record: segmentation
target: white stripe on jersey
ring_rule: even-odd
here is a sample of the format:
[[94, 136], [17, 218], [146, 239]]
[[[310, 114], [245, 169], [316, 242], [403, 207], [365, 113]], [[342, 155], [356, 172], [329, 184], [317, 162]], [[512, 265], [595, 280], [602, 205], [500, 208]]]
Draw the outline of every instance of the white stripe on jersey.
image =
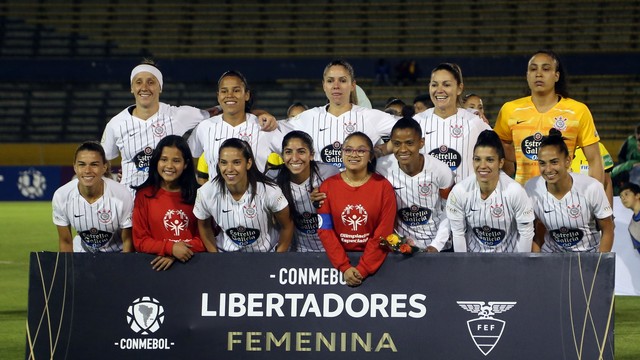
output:
[[194, 133], [188, 140], [193, 157], [199, 157], [203, 152], [207, 161], [209, 172], [209, 178], [212, 179], [217, 175], [217, 161], [219, 149], [222, 143], [229, 138], [236, 138], [241, 139], [249, 143], [253, 152], [257, 167], [262, 172], [265, 168], [268, 156], [272, 152], [281, 153], [281, 148], [283, 136], [279, 129], [269, 132], [262, 131], [259, 125], [258, 119], [254, 114], [247, 113], [245, 122], [237, 126], [233, 126], [223, 120], [223, 115], [218, 115], [201, 122], [194, 131]]
[[[101, 142], [108, 160], [115, 159], [119, 154], [122, 158], [122, 181], [127, 187], [140, 185], [148, 176], [148, 166], [152, 151], [160, 140], [168, 135], [183, 135], [203, 120], [209, 117], [208, 112], [189, 106], [172, 106], [164, 103], [160, 103], [158, 112], [145, 121], [132, 115], [135, 105], [128, 107], [112, 118], [106, 125]], [[130, 188], [131, 193], [135, 192]]]
[[425, 154], [431, 154], [445, 163], [449, 166], [456, 176], [456, 184], [473, 174], [473, 150], [480, 132], [492, 129], [478, 117], [478, 116], [464, 109], [458, 109], [456, 114], [444, 119], [434, 114], [434, 107], [427, 110], [415, 115], [414, 118], [420, 125], [424, 132], [425, 144], [423, 150]]
[[307, 110], [282, 125], [286, 132], [293, 130], [304, 131], [314, 139], [315, 160], [319, 162], [328, 163], [343, 169], [341, 153], [341, 148], [345, 138], [351, 133], [359, 131], [365, 133], [372, 141], [374, 145], [380, 142], [382, 136], [389, 136], [392, 128], [396, 121], [394, 117], [381, 111], [353, 105], [351, 110], [337, 117], [327, 112], [328, 105]]
[[203, 220], [213, 217], [217, 223], [223, 230], [217, 239], [217, 248], [223, 251], [260, 252], [267, 252], [274, 251], [279, 239], [271, 236], [272, 225], [271, 216], [287, 207], [288, 203], [278, 186], [274, 187], [258, 183], [255, 198], [250, 203], [251, 193], [250, 187], [239, 201], [235, 201], [226, 187], [221, 191], [219, 184], [212, 180], [199, 188], [193, 212], [198, 219]]
[[[447, 206], [447, 213], [454, 238], [454, 250], [459, 251], [457, 239], [464, 238], [468, 252], [514, 252], [531, 250], [532, 226], [535, 217], [530, 200], [522, 186], [501, 171], [498, 185], [494, 191], [486, 200], [482, 200], [478, 183], [475, 174], [455, 185], [448, 197]], [[527, 224], [531, 235], [524, 247], [519, 245], [522, 240], [518, 227]]]
[[[324, 248], [320, 239], [317, 233], [318, 227], [318, 220], [317, 211], [313, 205], [310, 198], [310, 194], [312, 190], [310, 187], [308, 179], [300, 185], [290, 181], [291, 190], [295, 208], [298, 213], [297, 218], [294, 218], [294, 240], [293, 249], [298, 252], [324, 252]], [[340, 172], [335, 166], [321, 163], [317, 163], [318, 167], [319, 176], [315, 175], [312, 182], [314, 187], [318, 187], [325, 179]], [[275, 179], [278, 173], [277, 171], [271, 170], [266, 174]]]
[[452, 187], [454, 175], [447, 165], [429, 155], [424, 155], [423, 171], [414, 176], [409, 176], [399, 168], [391, 171], [388, 178], [395, 191], [398, 213], [397, 211], [395, 231], [399, 234], [415, 240], [417, 246], [424, 249], [435, 241], [434, 246], [441, 251], [448, 239], [448, 230], [444, 234], [446, 238], [435, 240], [442, 221], [447, 218], [444, 210], [445, 200], [440, 197], [439, 190]]
[[545, 179], [540, 176], [530, 179], [525, 185], [526, 190], [532, 200], [536, 216], [545, 226], [547, 230], [544, 237], [545, 241], [541, 251], [546, 252], [566, 252], [570, 251], [589, 252], [598, 252], [601, 236], [596, 227], [596, 219], [605, 219], [613, 214], [612, 209], [607, 199], [602, 184], [589, 176], [573, 173], [568, 174], [574, 179], [571, 189], [560, 201], [547, 191]]
[[105, 183], [103, 196], [91, 205], [83, 198], [78, 189], [78, 179], [74, 179], [61, 187], [54, 193], [52, 203], [54, 224], [58, 226], [70, 226], [76, 230], [80, 239], [81, 250], [74, 246], [74, 251], [85, 252], [120, 252], [122, 248], [122, 241], [120, 235], [120, 229], [132, 227], [132, 220], [133, 198], [125, 186], [107, 178], [103, 178]]

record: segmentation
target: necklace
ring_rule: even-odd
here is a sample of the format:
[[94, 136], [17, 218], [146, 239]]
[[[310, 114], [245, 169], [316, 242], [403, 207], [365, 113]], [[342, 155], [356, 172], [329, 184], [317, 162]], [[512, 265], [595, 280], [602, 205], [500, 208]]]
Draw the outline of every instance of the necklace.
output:
[[367, 174], [364, 178], [356, 181], [350, 179], [347, 174], [346, 172], [343, 172], [344, 177], [348, 185], [355, 187], [360, 186], [367, 182], [371, 175], [372, 174]]

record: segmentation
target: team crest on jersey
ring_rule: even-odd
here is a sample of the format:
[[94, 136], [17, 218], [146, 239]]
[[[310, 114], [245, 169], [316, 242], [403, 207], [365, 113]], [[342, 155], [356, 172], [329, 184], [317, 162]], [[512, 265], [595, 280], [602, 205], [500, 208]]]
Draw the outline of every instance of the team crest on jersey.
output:
[[573, 218], [578, 218], [581, 214], [580, 205], [578, 204], [575, 204], [567, 206], [569, 215]]
[[243, 206], [243, 212], [246, 218], [253, 218], [255, 217], [257, 213], [256, 206], [255, 204], [249, 204], [251, 205], [246, 206], [248, 205]]
[[559, 116], [554, 118], [554, 123], [553, 127], [558, 130], [561, 131], [563, 131], [567, 129], [567, 119], [561, 116]]
[[350, 121], [349, 122], [345, 122], [343, 123], [344, 127], [344, 131], [348, 134], [349, 134], [353, 133], [356, 129], [355, 123], [354, 123]]
[[101, 223], [106, 224], [110, 223], [111, 221], [112, 216], [111, 214], [111, 210], [103, 208], [99, 210], [98, 209], [97, 214], [98, 218]]
[[252, 138], [252, 134], [248, 133], [240, 133], [239, 135], [239, 139], [240, 139], [250, 144], [251, 144]]
[[350, 204], [345, 207], [341, 214], [341, 219], [344, 225], [351, 226], [351, 231], [358, 231], [358, 226], [363, 226], [367, 223], [368, 219], [368, 214], [364, 207], [360, 204], [356, 205], [352, 205]]
[[521, 143], [521, 150], [525, 157], [531, 160], [536, 161], [537, 159], [538, 149], [543, 137], [543, 136], [540, 132], [536, 132], [536, 133], [532, 135], [525, 138]]
[[320, 152], [320, 157], [322, 162], [333, 165], [339, 168], [343, 168], [344, 166], [341, 155], [341, 143], [338, 141], [336, 141], [331, 144], [323, 148]]
[[152, 124], [152, 128], [153, 134], [157, 137], [165, 137], [166, 135], [166, 127], [164, 123], [165, 122], [159, 122], [155, 124]]
[[419, 184], [419, 194], [422, 196], [430, 196], [432, 193], [432, 183], [426, 184], [428, 183], [421, 183], [423, 184]]
[[503, 204], [497, 204], [495, 205], [491, 205], [491, 209], [490, 211], [492, 215], [492, 216], [497, 218], [502, 217], [504, 213], [504, 209]]
[[188, 216], [184, 211], [180, 210], [170, 209], [166, 213], [163, 219], [163, 223], [166, 230], [173, 231], [174, 236], [180, 236], [180, 233], [188, 228], [189, 222]]
[[459, 152], [452, 148], [450, 148], [446, 145], [442, 145], [435, 149], [431, 150], [428, 155], [431, 155], [447, 165], [454, 172], [460, 165], [462, 161], [462, 157]]
[[471, 337], [478, 350], [486, 357], [494, 348], [500, 339], [506, 324], [504, 320], [497, 319], [492, 316], [506, 312], [515, 306], [518, 302], [510, 301], [490, 301], [486, 306], [484, 301], [457, 301], [457, 303], [462, 309], [478, 315], [478, 318], [467, 321], [467, 326]]
[[451, 125], [450, 130], [451, 136], [455, 138], [458, 138], [462, 136], [464, 131], [463, 130], [463, 125]]
[[486, 246], [496, 246], [501, 243], [504, 239], [506, 235], [505, 231], [501, 229], [492, 228], [489, 226], [485, 225], [481, 227], [473, 227], [472, 229], [473, 233], [480, 242]]

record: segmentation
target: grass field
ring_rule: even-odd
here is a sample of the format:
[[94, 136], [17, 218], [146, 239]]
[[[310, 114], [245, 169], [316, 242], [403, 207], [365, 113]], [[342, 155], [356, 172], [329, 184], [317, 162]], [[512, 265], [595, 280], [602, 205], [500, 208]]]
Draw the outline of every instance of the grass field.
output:
[[[0, 359], [24, 359], [25, 341], [25, 326], [27, 311], [28, 266], [29, 252], [34, 251], [55, 251], [57, 247], [57, 233], [51, 221], [51, 213], [50, 202], [0, 202], [0, 227], [5, 234], [0, 240]], [[640, 297], [617, 297], [615, 316], [615, 351], [617, 360], [640, 360]]]

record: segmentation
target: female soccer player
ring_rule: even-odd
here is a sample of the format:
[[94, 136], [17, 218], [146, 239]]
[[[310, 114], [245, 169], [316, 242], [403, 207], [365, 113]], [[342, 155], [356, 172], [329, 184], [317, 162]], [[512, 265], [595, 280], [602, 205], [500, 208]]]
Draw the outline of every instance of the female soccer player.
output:
[[394, 125], [390, 140], [399, 168], [392, 170], [388, 177], [395, 191], [395, 195], [398, 208], [396, 225], [395, 229], [398, 234], [411, 238], [419, 248], [425, 249], [429, 252], [437, 252], [450, 248], [448, 219], [444, 210], [447, 197], [454, 183], [454, 175], [447, 165], [431, 156], [419, 153], [424, 145], [423, 132], [418, 123], [410, 115], [401, 119]]
[[[498, 115], [494, 129], [504, 143], [506, 155], [505, 171], [511, 175], [515, 172], [515, 180], [524, 185], [526, 181], [540, 174], [537, 161], [539, 145], [543, 135], [548, 133], [550, 129], [555, 128], [564, 134], [569, 151], [572, 155], [577, 145], [582, 148], [589, 164], [589, 175], [604, 184], [604, 170], [598, 143], [600, 139], [596, 130], [592, 116], [586, 105], [568, 97], [566, 73], [558, 57], [553, 51], [543, 50], [535, 53], [529, 60], [526, 76], [531, 95], [504, 104]], [[516, 163], [515, 171], [512, 166]]]
[[226, 139], [233, 138], [241, 139], [250, 144], [252, 150], [256, 157], [256, 165], [260, 171], [264, 171], [268, 156], [272, 152], [279, 153], [282, 140], [282, 133], [278, 130], [267, 132], [261, 130], [258, 117], [250, 113], [252, 101], [251, 94], [246, 78], [238, 71], [227, 71], [221, 75], [218, 81], [217, 99], [224, 113], [215, 116], [199, 124], [189, 139], [189, 144], [194, 156], [198, 157], [204, 153], [208, 167], [210, 180], [216, 175], [215, 171], [218, 160], [218, 151], [221, 145]]
[[[199, 189], [193, 214], [198, 218], [200, 233], [208, 251], [213, 252], [223, 251], [260, 252], [285, 252], [289, 250], [293, 235], [293, 225], [287, 201], [279, 187], [257, 169], [254, 156], [248, 142], [235, 138], [230, 138], [222, 143], [219, 150], [217, 167], [218, 173], [213, 180], [208, 182]], [[213, 217], [222, 230], [216, 241], [210, 223], [210, 217]], [[279, 225], [279, 236], [272, 235], [272, 217], [274, 217]]]
[[313, 160], [314, 153], [313, 140], [308, 134], [300, 131], [293, 131], [285, 135], [282, 145], [283, 150], [282, 155], [284, 163], [278, 169], [270, 170], [267, 175], [273, 178], [282, 190], [290, 206], [290, 211], [295, 225], [293, 250], [301, 252], [318, 252], [325, 251], [317, 234], [318, 226], [318, 216], [310, 198], [310, 192], [329, 177], [339, 173], [339, 168], [328, 164], [318, 163]]
[[195, 201], [197, 186], [192, 158], [187, 143], [182, 137], [175, 135], [169, 135], [161, 140], [152, 154], [149, 164], [152, 170], [145, 182], [136, 188], [135, 204], [133, 215], [133, 237], [135, 249], [140, 252], [158, 255], [151, 263], [153, 269], [160, 271], [169, 269], [175, 260], [186, 262], [197, 252], [207, 251], [198, 234], [197, 220], [193, 214], [193, 206]]
[[473, 151], [476, 140], [481, 131], [491, 129], [480, 117], [466, 110], [461, 108], [461, 96], [464, 86], [461, 70], [458, 65], [449, 63], [441, 63], [432, 70], [429, 86], [429, 91], [434, 107], [415, 115], [414, 119], [419, 123], [424, 133], [425, 142], [424, 153], [432, 155], [447, 164], [454, 173], [457, 183], [473, 174]]
[[[133, 250], [131, 239], [131, 217], [133, 206], [133, 199], [129, 191], [122, 185], [106, 177], [109, 167], [104, 150], [98, 142], [85, 142], [78, 147], [75, 153], [73, 168], [77, 177], [55, 191], [52, 202], [53, 212], [53, 222], [57, 226], [59, 241], [59, 248], [61, 252], [129, 252]], [[76, 230], [77, 235], [74, 240], [71, 230], [72, 226]]]
[[347, 61], [337, 60], [329, 63], [325, 68], [323, 74], [323, 89], [329, 102], [327, 105], [310, 109], [300, 114], [283, 125], [290, 130], [298, 130], [306, 132], [314, 139], [315, 149], [315, 161], [331, 164], [344, 169], [341, 154], [341, 150], [346, 137], [350, 134], [359, 131], [364, 133], [377, 144], [383, 136], [388, 136], [396, 119], [392, 116], [381, 111], [370, 109], [356, 105], [356, 82], [353, 68]]
[[[345, 171], [329, 178], [321, 184], [319, 191], [328, 195], [318, 210], [321, 220], [319, 235], [329, 259], [335, 268], [343, 272], [346, 283], [350, 286], [358, 286], [368, 276], [376, 272], [386, 258], [387, 251], [380, 246], [380, 240], [393, 232], [396, 210], [396, 202], [391, 184], [383, 177], [375, 173], [376, 160], [373, 154], [373, 144], [366, 134], [357, 131], [345, 139], [342, 154]], [[363, 251], [359, 264], [352, 266], [347, 256], [346, 251]]]
[[538, 248], [545, 252], [598, 252], [610, 252], [614, 238], [613, 212], [601, 183], [588, 176], [569, 172], [571, 157], [567, 146], [560, 132], [551, 128], [549, 135], [542, 139], [538, 151], [539, 170], [541, 175], [531, 179], [524, 185], [533, 203], [537, 220], [534, 249]]
[[452, 231], [454, 252], [531, 252], [534, 233], [534, 214], [531, 202], [522, 186], [501, 171], [505, 156], [500, 138], [491, 130], [485, 130], [480, 135], [474, 147], [473, 158], [474, 174], [456, 185], [451, 192], [447, 201], [447, 213]]
[[[173, 106], [160, 102], [159, 98], [164, 88], [163, 76], [159, 69], [151, 61], [146, 61], [133, 68], [130, 76], [131, 92], [135, 99], [135, 104], [128, 107], [112, 118], [107, 124], [103, 133], [101, 142], [105, 150], [108, 160], [113, 160], [120, 155], [122, 159], [122, 183], [129, 187], [139, 185], [145, 181], [149, 172], [149, 161], [154, 148], [161, 139], [168, 135], [183, 135], [202, 121], [217, 113], [216, 108], [212, 108], [211, 112], [188, 106]], [[262, 114], [261, 121], [269, 130], [277, 126], [275, 120], [268, 114]]]

